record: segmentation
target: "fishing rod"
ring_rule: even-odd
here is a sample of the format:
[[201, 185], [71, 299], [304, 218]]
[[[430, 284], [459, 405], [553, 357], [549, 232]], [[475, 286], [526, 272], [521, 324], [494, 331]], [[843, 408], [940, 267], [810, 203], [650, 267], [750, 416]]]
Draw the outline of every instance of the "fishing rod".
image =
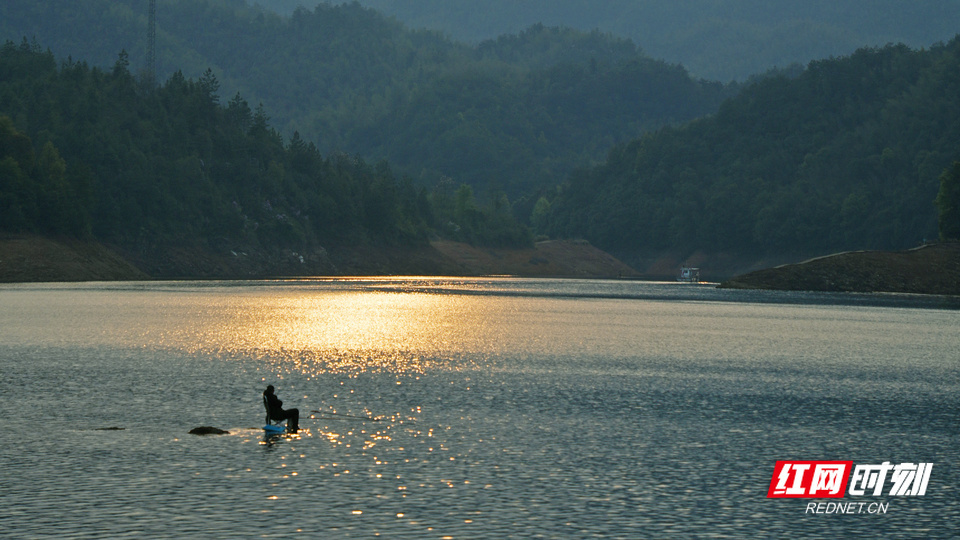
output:
[[333, 412], [316, 410], [312, 410], [309, 412], [324, 415], [331, 415], [354, 419], [368, 420], [373, 421], [379, 421], [382, 419], [378, 417], [362, 416], [358, 416], [352, 415]]
[[[349, 422], [354, 421], [362, 421], [367, 419], [357, 419], [348, 417], [322, 416], [324, 415], [315, 416], [311, 415], [310, 420], [316, 420], [339, 421], [345, 421]], [[374, 419], [369, 419], [372, 421], [378, 421], [380, 420]]]

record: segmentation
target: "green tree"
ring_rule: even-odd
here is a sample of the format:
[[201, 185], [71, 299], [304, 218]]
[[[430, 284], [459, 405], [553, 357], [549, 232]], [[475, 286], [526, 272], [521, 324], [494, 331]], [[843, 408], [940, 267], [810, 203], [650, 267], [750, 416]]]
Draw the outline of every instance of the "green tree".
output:
[[9, 156], [0, 156], [0, 230], [19, 232], [31, 228], [34, 220], [35, 208], [31, 191], [28, 187], [31, 182], [22, 171], [16, 160]]
[[540, 197], [537, 201], [533, 209], [530, 220], [535, 232], [542, 234], [546, 233], [551, 205], [549, 201], [544, 197]]
[[32, 141], [26, 136], [16, 130], [11, 119], [5, 116], [0, 116], [0, 230], [14, 231], [18, 232], [33, 228], [36, 216], [35, 192], [32, 181], [28, 174], [34, 167], [35, 163]]
[[71, 188], [67, 181], [67, 165], [57, 149], [49, 140], [42, 148], [38, 160], [38, 167], [40, 195], [38, 199], [40, 210], [41, 227], [47, 231], [59, 234], [76, 233], [78, 228], [85, 228], [75, 203]]
[[7, 156], [11, 157], [18, 164], [20, 168], [28, 170], [33, 166], [34, 158], [34, 154], [32, 142], [29, 137], [17, 131], [12, 120], [6, 116], [0, 116], [0, 158]]
[[960, 162], [954, 162], [940, 177], [940, 188], [935, 203], [938, 209], [939, 227], [939, 233], [941, 241], [960, 240]]

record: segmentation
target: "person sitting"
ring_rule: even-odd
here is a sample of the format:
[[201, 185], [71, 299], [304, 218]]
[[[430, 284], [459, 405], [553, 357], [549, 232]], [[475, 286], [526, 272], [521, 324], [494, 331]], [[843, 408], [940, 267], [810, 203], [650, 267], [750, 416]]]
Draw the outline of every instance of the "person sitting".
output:
[[274, 393], [274, 387], [269, 384], [263, 394], [267, 404], [268, 412], [270, 419], [280, 421], [287, 420], [287, 427], [288, 431], [295, 432], [299, 430], [299, 410], [296, 408], [285, 410], [282, 407], [282, 402]]

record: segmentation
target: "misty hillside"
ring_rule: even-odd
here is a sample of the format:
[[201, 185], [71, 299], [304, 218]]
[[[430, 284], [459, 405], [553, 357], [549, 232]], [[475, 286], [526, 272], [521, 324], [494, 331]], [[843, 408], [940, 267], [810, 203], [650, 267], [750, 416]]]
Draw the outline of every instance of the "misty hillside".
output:
[[[770, 0], [685, 0], [681, 2], [654, 0], [422, 0], [360, 0], [361, 4], [395, 16], [412, 28], [427, 28], [445, 32], [455, 39], [475, 43], [507, 33], [515, 33], [532, 24], [559, 25], [584, 30], [598, 29], [631, 39], [652, 57], [683, 65], [698, 77], [722, 81], [741, 80], [774, 67], [784, 67], [796, 62], [805, 64], [812, 60], [849, 54], [858, 48], [901, 42], [914, 47], [924, 47], [941, 40], [950, 40], [960, 29], [960, 3], [953, 0], [808, 0], [802, 1]], [[291, 12], [298, 4], [313, 5], [317, 0], [249, 0], [282, 12]]]
[[593, 243], [626, 258], [663, 250], [819, 255], [837, 250], [908, 248], [937, 238], [937, 213], [934, 206], [941, 174], [953, 161], [960, 160], [960, 37], [928, 50], [913, 50], [903, 45], [861, 50], [845, 58], [815, 62], [797, 76], [782, 75], [758, 81], [724, 104], [716, 115], [652, 134], [614, 149], [604, 165], [577, 173], [552, 204], [552, 234], [560, 235], [582, 234]]
[[[630, 261], [657, 252], [717, 251], [748, 257], [770, 254], [818, 254], [845, 249], [910, 247], [938, 235], [934, 205], [938, 177], [960, 154], [960, 39], [921, 50], [894, 44], [765, 74], [744, 85], [725, 86], [691, 78], [683, 68], [645, 57], [633, 42], [606, 34], [538, 25], [473, 46], [455, 43], [433, 32], [408, 30], [401, 23], [355, 4], [295, 11], [287, 18], [249, 6], [242, 0], [165, 0], [158, 35], [161, 72], [155, 85], [140, 71], [146, 11], [139, 0], [85, 0], [54, 5], [10, 0], [0, 4], [0, 32], [21, 35], [5, 46], [0, 81], [0, 114], [8, 155], [4, 159], [3, 228], [51, 234], [87, 233], [148, 254], [156, 246], [195, 241], [221, 254], [238, 245], [299, 251], [344, 242], [415, 246], [437, 236], [487, 245], [528, 245], [533, 234], [583, 238]], [[130, 40], [130, 55], [105, 52]]]
[[[325, 154], [341, 151], [374, 160], [387, 159], [397, 170], [431, 186], [443, 178], [470, 183], [483, 195], [501, 190], [513, 197], [554, 185], [576, 167], [600, 161], [611, 145], [632, 139], [642, 133], [712, 113], [733, 89], [691, 78], [682, 68], [645, 57], [630, 41], [603, 34], [537, 26], [472, 47], [456, 43], [436, 33], [409, 30], [397, 21], [355, 4], [295, 11], [285, 18], [249, 5], [243, 0], [165, 0], [158, 3], [157, 53], [159, 82], [180, 69], [187, 77], [199, 77], [209, 66], [218, 79], [225, 97], [239, 92], [251, 103], [262, 102], [280, 132], [289, 139], [296, 131]], [[111, 66], [120, 50], [127, 50], [135, 75], [145, 64], [147, 2], [138, 0], [84, 0], [44, 3], [27, 0], [7, 0], [0, 5], [0, 39], [35, 38], [60, 58], [74, 57], [102, 67]]]
[[[331, 260], [346, 250], [369, 249], [375, 259], [383, 250], [403, 252], [402, 262], [426, 246], [429, 239], [443, 238], [490, 247], [532, 247], [530, 231], [514, 219], [505, 197], [490, 205], [476, 200], [470, 187], [447, 182], [432, 191], [414, 186], [409, 178], [396, 177], [387, 161], [371, 164], [359, 157], [343, 154], [321, 155], [315, 145], [295, 136], [286, 142], [271, 125], [263, 107], [253, 107], [240, 95], [221, 100], [218, 81], [210, 70], [195, 81], [177, 73], [158, 86], [146, 85], [131, 72], [127, 56], [121, 54], [110, 70], [93, 67], [82, 61], [58, 62], [52, 54], [27, 41], [0, 45], [0, 234], [32, 234], [106, 242], [152, 276], [249, 275], [338, 272]], [[381, 268], [362, 259], [349, 267]], [[416, 272], [425, 270], [407, 265], [391, 265]]]

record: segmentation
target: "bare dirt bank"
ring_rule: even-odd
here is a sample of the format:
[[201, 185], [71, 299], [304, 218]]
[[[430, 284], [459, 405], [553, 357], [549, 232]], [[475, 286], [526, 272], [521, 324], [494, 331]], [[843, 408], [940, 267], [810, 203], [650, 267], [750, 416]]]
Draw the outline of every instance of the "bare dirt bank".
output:
[[512, 275], [530, 277], [573, 277], [596, 278], [635, 277], [639, 274], [632, 268], [611, 255], [584, 241], [560, 240], [537, 242], [533, 248], [517, 249], [502, 249], [482, 248], [456, 242], [442, 241], [433, 242], [432, 246], [450, 260], [458, 264], [461, 275]]
[[147, 279], [147, 275], [115, 252], [98, 243], [88, 242], [71, 239], [54, 239], [35, 236], [0, 236], [0, 282], [98, 281]]
[[634, 277], [638, 274], [623, 262], [583, 241], [548, 241], [523, 249], [502, 249], [480, 248], [460, 243], [444, 241], [413, 247], [369, 246], [344, 247], [297, 252], [282, 249], [269, 252], [250, 250], [222, 250], [216, 253], [196, 247], [171, 247], [125, 252], [95, 242], [25, 235], [11, 236], [0, 236], [0, 282], [99, 281], [155, 279], [249, 279], [275, 277], [367, 275], [499, 275], [569, 277]]
[[890, 292], [947, 295], [960, 295], [960, 243], [940, 243], [904, 251], [891, 252], [877, 251], [845, 252], [809, 260], [801, 263], [785, 265], [753, 272], [732, 278], [722, 283], [721, 288], [819, 291], [840, 292]]

